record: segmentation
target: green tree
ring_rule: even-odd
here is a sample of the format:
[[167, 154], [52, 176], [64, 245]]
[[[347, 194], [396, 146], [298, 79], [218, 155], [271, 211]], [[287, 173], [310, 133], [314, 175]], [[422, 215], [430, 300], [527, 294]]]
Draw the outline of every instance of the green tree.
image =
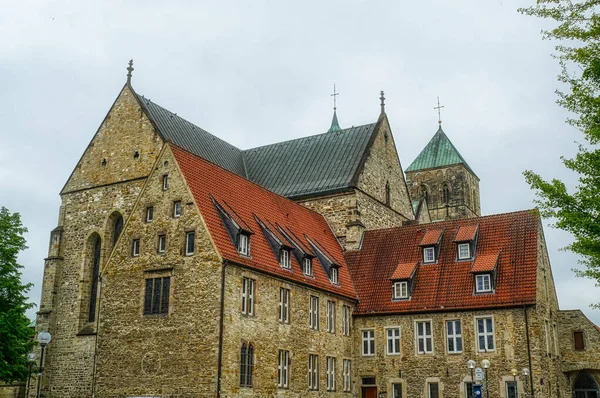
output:
[[537, 195], [536, 203], [539, 205], [541, 216], [555, 219], [554, 226], [571, 233], [576, 240], [566, 248], [581, 256], [584, 269], [573, 269], [578, 276], [594, 279], [600, 285], [600, 151], [598, 147], [600, 136], [600, 0], [538, 0], [536, 6], [519, 10], [521, 13], [550, 20], [554, 23], [554, 29], [542, 31], [543, 38], [557, 41], [555, 57], [561, 65], [561, 72], [558, 77], [561, 88], [556, 91], [558, 98], [557, 103], [574, 115], [566, 121], [581, 132], [586, 143], [580, 145], [575, 158], [561, 158], [565, 166], [578, 174], [578, 185], [570, 192], [562, 181], [555, 179], [548, 181], [530, 170], [524, 172], [525, 178]]
[[0, 207], [0, 381], [8, 382], [25, 380], [28, 374], [28, 365], [26, 356], [34, 344], [32, 338], [34, 334], [33, 330], [29, 327], [30, 321], [25, 314], [26, 310], [33, 306], [26, 295], [32, 285], [22, 283], [20, 269], [24, 267], [17, 262], [18, 253], [27, 248], [23, 234], [28, 231], [21, 222], [19, 213], [11, 213], [4, 207]]

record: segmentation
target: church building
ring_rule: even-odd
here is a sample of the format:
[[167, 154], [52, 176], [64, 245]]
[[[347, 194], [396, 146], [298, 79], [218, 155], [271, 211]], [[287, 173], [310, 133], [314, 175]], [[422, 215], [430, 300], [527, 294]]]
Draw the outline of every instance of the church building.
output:
[[560, 311], [540, 217], [536, 209], [482, 216], [478, 177], [440, 126], [428, 144], [405, 170], [401, 165], [381, 91], [379, 111], [370, 123], [343, 129], [335, 111], [330, 128], [317, 135], [241, 150], [134, 91], [131, 61], [126, 82], [61, 191], [58, 225], [51, 233], [36, 329], [51, 332], [40, 389], [45, 398], [120, 397], [241, 397], [472, 398], [481, 391], [486, 398], [553, 397], [598, 398], [600, 379], [600, 330], [578, 310]]

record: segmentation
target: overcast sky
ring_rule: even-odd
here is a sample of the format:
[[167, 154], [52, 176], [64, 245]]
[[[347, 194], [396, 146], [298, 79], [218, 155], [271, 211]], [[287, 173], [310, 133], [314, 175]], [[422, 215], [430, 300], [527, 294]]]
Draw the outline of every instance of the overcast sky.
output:
[[[31, 299], [38, 304], [50, 232], [57, 224], [60, 190], [125, 82], [127, 61], [134, 58], [133, 85], [137, 92], [242, 149], [325, 132], [332, 117], [331, 89], [335, 82], [338, 92], [338, 114], [341, 127], [373, 123], [379, 115], [379, 90], [385, 90], [386, 108], [404, 169], [408, 166], [437, 130], [436, 97], [441, 97], [443, 128], [481, 180], [481, 202], [483, 215], [533, 208], [534, 195], [522, 178], [522, 170], [533, 169], [547, 178], [560, 177], [573, 187], [577, 177], [567, 172], [558, 157], [573, 155], [581, 135], [563, 122], [568, 114], [555, 104], [557, 61], [551, 58], [553, 43], [541, 39], [540, 30], [549, 23], [518, 14], [517, 7], [532, 5], [536, 0], [392, 1], [124, 1], [0, 1], [0, 204], [21, 215], [28, 230], [29, 249], [20, 256], [26, 282], [34, 282]], [[561, 309], [581, 308], [596, 324], [600, 324], [600, 311], [589, 309], [589, 304], [600, 300], [600, 291], [592, 281], [576, 278], [570, 269], [578, 266], [576, 255], [559, 250], [572, 241], [569, 234], [550, 228], [543, 222]]]

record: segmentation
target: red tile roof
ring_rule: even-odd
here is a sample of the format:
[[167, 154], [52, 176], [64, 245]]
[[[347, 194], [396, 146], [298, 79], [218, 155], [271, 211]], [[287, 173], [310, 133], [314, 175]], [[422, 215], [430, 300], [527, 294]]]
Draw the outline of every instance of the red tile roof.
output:
[[482, 272], [490, 272], [494, 270], [497, 264], [500, 255], [499, 251], [496, 253], [481, 254], [477, 254], [472, 266], [471, 271], [475, 273]]
[[477, 224], [473, 225], [464, 225], [459, 228], [454, 239], [454, 242], [462, 242], [473, 241], [475, 238], [479, 226], [480, 225]]
[[[351, 298], [357, 298], [343, 255], [342, 249], [323, 216], [279, 195], [272, 193], [264, 188], [176, 146], [171, 144], [170, 147], [188, 185], [220, 255], [226, 260], [263, 272]], [[292, 270], [284, 270], [279, 264], [279, 260], [273, 253], [254, 215], [269, 222], [269, 227], [276, 224], [295, 232], [294, 239], [298, 239], [302, 245], [310, 247], [306, 237], [317, 243], [343, 265], [338, 274], [339, 285], [332, 285], [317, 257], [313, 259], [313, 277], [305, 276], [295, 257], [291, 256]], [[251, 237], [251, 258], [239, 255], [212, 201], [211, 196], [219, 203], [227, 203], [228, 207], [234, 210], [238, 218], [255, 232]]]
[[[474, 295], [474, 275], [471, 271], [472, 261], [457, 261], [456, 243], [452, 241], [460, 225], [473, 225], [473, 219], [454, 220], [425, 225], [412, 225], [365, 232], [361, 250], [346, 252], [346, 261], [360, 298], [356, 314], [419, 312], [459, 309], [470, 309], [534, 304], [536, 299], [537, 242], [540, 216], [536, 210], [531, 210], [477, 218], [479, 233], [475, 254], [479, 256], [495, 255], [502, 251], [497, 267], [496, 289], [494, 294]], [[413, 278], [413, 287], [411, 300], [391, 301], [392, 282], [391, 278], [399, 264], [419, 262], [422, 258], [422, 250], [420, 244], [427, 233], [434, 228], [446, 231], [441, 242], [439, 259], [436, 264], [419, 264]]]
[[444, 232], [443, 229], [427, 229], [420, 243], [421, 246], [436, 245], [439, 241], [442, 234]]
[[390, 279], [393, 280], [409, 279], [413, 274], [419, 262], [408, 262], [406, 263], [400, 263], [396, 268]]

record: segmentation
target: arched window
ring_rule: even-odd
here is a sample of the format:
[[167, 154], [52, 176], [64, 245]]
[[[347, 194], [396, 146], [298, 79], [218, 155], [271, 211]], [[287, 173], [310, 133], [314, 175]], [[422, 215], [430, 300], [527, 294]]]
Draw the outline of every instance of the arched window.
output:
[[419, 189], [420, 197], [420, 199], [424, 199], [427, 204], [429, 203], [429, 194], [426, 186], [425, 185], [421, 185]]
[[388, 205], [389, 205], [391, 200], [390, 192], [390, 188], [389, 181], [386, 181], [385, 190], [385, 204]]
[[101, 239], [98, 235], [94, 240], [92, 244], [92, 267], [91, 278], [90, 285], [91, 283], [89, 306], [88, 318], [88, 322], [95, 322], [96, 304], [97, 300], [98, 280], [100, 264], [101, 250]]
[[449, 188], [447, 184], [444, 184], [443, 189], [443, 203], [448, 205], [450, 196], [449, 192]]
[[253, 359], [254, 357], [252, 344], [243, 343], [241, 348], [240, 363], [240, 386], [251, 387], [253, 380]]
[[598, 385], [594, 379], [591, 375], [585, 372], [580, 372], [575, 381], [573, 388], [575, 394], [574, 396], [578, 398], [597, 398], [599, 394], [597, 393], [599, 392]]
[[123, 217], [119, 214], [115, 220], [114, 222], [113, 235], [113, 246], [117, 241], [119, 236], [122, 231], [123, 227]]

